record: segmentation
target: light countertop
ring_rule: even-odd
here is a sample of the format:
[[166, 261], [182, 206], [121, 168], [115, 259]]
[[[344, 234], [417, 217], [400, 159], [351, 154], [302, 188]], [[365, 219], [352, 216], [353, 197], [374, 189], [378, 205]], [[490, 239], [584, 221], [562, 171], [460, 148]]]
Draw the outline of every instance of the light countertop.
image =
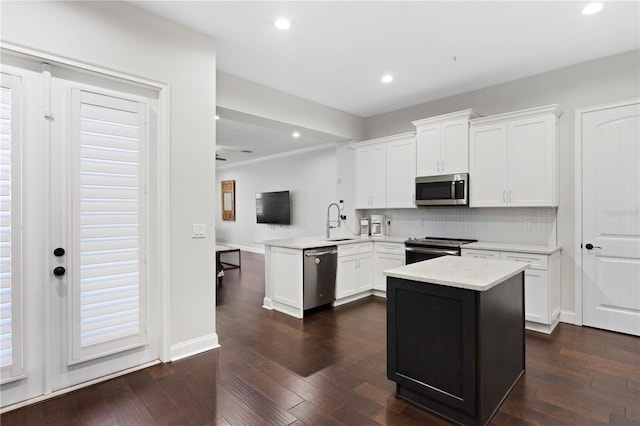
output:
[[432, 259], [386, 270], [383, 273], [388, 277], [393, 277], [408, 280], [435, 284], [478, 291], [486, 291], [526, 269], [528, 265], [520, 262], [499, 260], [482, 259], [454, 256], [443, 256]]
[[487, 242], [474, 242], [462, 246], [463, 249], [493, 250], [500, 251], [516, 252], [549, 255], [561, 250], [561, 246], [549, 245], [540, 245], [518, 244], [507, 243]]
[[347, 240], [339, 240], [341, 239], [331, 240], [321, 236], [316, 236], [314, 237], [293, 238], [283, 239], [267, 240], [262, 243], [266, 246], [271, 246], [294, 249], [304, 249], [337, 245], [342, 245], [366, 242], [404, 243], [406, 238], [383, 236], [385, 237], [363, 237], [357, 236], [351, 237]]

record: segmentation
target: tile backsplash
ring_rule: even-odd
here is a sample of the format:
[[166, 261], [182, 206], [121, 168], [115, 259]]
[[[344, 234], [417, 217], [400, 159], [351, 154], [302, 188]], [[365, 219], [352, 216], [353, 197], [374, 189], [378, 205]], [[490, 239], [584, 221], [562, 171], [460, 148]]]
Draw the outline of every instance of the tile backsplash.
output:
[[374, 214], [384, 214], [390, 223], [388, 234], [397, 237], [441, 237], [478, 239], [478, 241], [526, 244], [556, 245], [557, 241], [556, 236], [556, 208], [475, 208], [453, 207], [428, 207], [428, 208], [372, 210], [360, 211], [362, 218]]

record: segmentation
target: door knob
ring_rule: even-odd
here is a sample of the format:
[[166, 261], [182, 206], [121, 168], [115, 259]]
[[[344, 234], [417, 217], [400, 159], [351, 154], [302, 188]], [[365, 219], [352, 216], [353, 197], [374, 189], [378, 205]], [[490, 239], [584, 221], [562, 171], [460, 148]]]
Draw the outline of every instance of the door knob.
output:
[[55, 268], [54, 267], [53, 273], [54, 275], [59, 277], [64, 275], [66, 271], [64, 267], [59, 266]]
[[594, 246], [593, 244], [589, 243], [588, 242], [585, 246], [585, 247], [587, 250], [591, 250], [595, 248], [600, 249], [602, 248], [599, 246]]
[[53, 252], [54, 256], [59, 257], [63, 256], [65, 253], [65, 249], [60, 247], [59, 247], [55, 249], [54, 250]]

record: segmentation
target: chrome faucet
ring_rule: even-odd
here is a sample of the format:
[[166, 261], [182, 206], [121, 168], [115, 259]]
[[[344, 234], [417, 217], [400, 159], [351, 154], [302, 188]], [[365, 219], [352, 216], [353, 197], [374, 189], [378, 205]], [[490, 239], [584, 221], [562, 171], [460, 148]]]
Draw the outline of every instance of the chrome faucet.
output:
[[[330, 230], [336, 228], [340, 226], [340, 208], [338, 204], [336, 203], [330, 203], [327, 210], [326, 232], [326, 238], [329, 239], [331, 238], [330, 234]], [[330, 211], [332, 206], [334, 206], [338, 209], [338, 214], [337, 225], [333, 226], [331, 224], [330, 215]]]

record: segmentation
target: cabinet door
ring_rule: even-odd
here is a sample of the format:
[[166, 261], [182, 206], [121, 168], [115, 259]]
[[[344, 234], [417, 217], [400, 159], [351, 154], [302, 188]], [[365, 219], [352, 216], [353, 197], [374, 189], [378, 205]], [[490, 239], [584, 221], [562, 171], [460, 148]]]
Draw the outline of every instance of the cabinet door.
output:
[[467, 119], [458, 121], [446, 122], [442, 124], [441, 133], [442, 138], [441, 153], [441, 172], [447, 174], [468, 173], [469, 169], [469, 127]]
[[554, 206], [553, 194], [554, 176], [553, 170], [554, 154], [555, 121], [553, 114], [540, 117], [536, 117], [510, 122], [508, 126], [508, 201], [510, 206]]
[[376, 253], [375, 256], [374, 266], [373, 289], [386, 292], [386, 278], [383, 273], [384, 270], [393, 268], [403, 266], [405, 262], [404, 256], [392, 254]]
[[497, 124], [472, 127], [470, 145], [470, 180], [469, 187], [471, 207], [498, 207], [506, 206], [507, 189], [506, 172], [507, 160], [506, 156], [507, 128], [506, 124]]
[[442, 174], [440, 170], [441, 154], [441, 124], [437, 124], [430, 126], [418, 127], [416, 135], [416, 168], [417, 176], [429, 176]]
[[360, 208], [365, 209], [370, 207], [370, 193], [369, 189], [370, 183], [369, 173], [370, 165], [370, 161], [371, 154], [369, 149], [362, 148], [356, 150], [355, 160], [356, 176], [356, 208]]
[[414, 195], [415, 189], [416, 165], [415, 154], [416, 156], [415, 137], [408, 137], [400, 140], [388, 143], [386, 153], [386, 208], [400, 208], [415, 207], [415, 199]]
[[386, 208], [386, 145], [371, 147], [369, 166], [369, 176], [371, 200], [370, 208]]
[[525, 320], [532, 321], [537, 323], [550, 324], [549, 314], [548, 295], [548, 272], [543, 270], [527, 269], [525, 272]]
[[361, 292], [371, 290], [373, 289], [373, 253], [368, 253], [370, 254], [360, 255], [357, 260], [356, 273], [356, 292]]
[[336, 299], [340, 299], [352, 295], [356, 293], [356, 278], [357, 256], [348, 256], [340, 257], [339, 255], [338, 259], [336, 283]]
[[269, 270], [272, 289], [273, 301], [287, 305], [296, 308], [302, 309], [302, 291], [303, 287], [302, 266], [303, 259], [301, 250], [272, 247], [271, 250], [270, 266]]

